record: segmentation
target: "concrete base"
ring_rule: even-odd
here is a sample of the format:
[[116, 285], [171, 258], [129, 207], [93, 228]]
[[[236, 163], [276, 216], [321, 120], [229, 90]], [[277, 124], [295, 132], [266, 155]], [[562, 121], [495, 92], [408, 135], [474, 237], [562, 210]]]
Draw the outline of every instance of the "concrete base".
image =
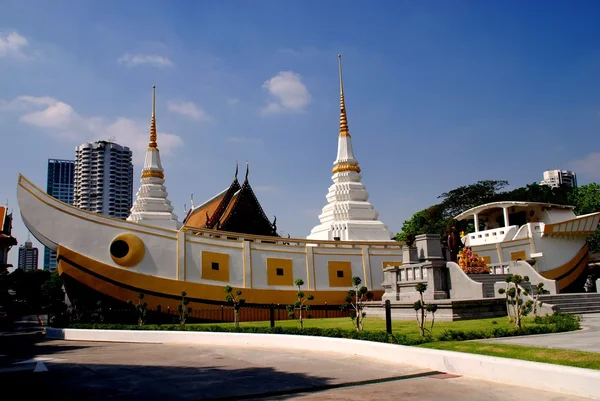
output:
[[[438, 304], [438, 309], [435, 315], [436, 321], [451, 321], [475, 319], [507, 316], [505, 302], [504, 298], [484, 298], [486, 299], [464, 300], [443, 300], [427, 301], [425, 302]], [[401, 302], [391, 302], [391, 314], [393, 320], [415, 320], [415, 312], [413, 308], [413, 303]], [[365, 311], [369, 317], [376, 317], [385, 318], [385, 311], [383, 303], [373, 302], [368, 305]]]

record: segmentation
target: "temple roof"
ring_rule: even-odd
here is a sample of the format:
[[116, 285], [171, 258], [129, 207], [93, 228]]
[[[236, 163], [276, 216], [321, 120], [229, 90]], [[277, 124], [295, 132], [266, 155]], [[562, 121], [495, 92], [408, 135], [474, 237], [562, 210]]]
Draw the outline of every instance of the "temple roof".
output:
[[12, 246], [17, 244], [17, 240], [11, 235], [12, 227], [12, 214], [8, 213], [7, 207], [3, 206], [0, 206], [0, 244], [4, 246]]
[[237, 176], [237, 165], [235, 177], [230, 187], [222, 191], [205, 202], [191, 210], [184, 221], [185, 227], [198, 228], [207, 228], [239, 233], [272, 236], [278, 236], [275, 224], [270, 222], [251, 187], [248, 180], [248, 170], [243, 184], [240, 186]]

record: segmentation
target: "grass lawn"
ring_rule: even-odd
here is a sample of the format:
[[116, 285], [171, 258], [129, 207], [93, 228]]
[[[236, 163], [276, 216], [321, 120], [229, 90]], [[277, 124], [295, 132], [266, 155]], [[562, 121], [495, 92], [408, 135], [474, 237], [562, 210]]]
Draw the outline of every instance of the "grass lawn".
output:
[[434, 342], [421, 345], [419, 347], [469, 353], [508, 358], [570, 366], [584, 368], [600, 370], [600, 353], [578, 351], [561, 349], [555, 349], [505, 344], [496, 344], [484, 342], [472, 341], [448, 341], [446, 342]]
[[[499, 318], [492, 318], [472, 320], [435, 322], [433, 330], [433, 336], [440, 334], [446, 330], [461, 330], [465, 331], [482, 330], [491, 330], [498, 327], [513, 328], [514, 324], [509, 323], [507, 317], [501, 317]], [[352, 320], [349, 318], [330, 318], [326, 319], [304, 319], [304, 328], [317, 328], [326, 329], [331, 328], [346, 329], [350, 330], [354, 329]], [[394, 334], [404, 334], [408, 336], [420, 336], [418, 325], [416, 320], [396, 320], [392, 321], [392, 330]], [[386, 331], [385, 320], [380, 318], [372, 318], [366, 317], [364, 320], [364, 327], [365, 331]], [[261, 321], [257, 322], [244, 322], [240, 323], [240, 327], [269, 327], [269, 321]], [[299, 327], [299, 323], [295, 320], [275, 321], [275, 326], [286, 327]], [[533, 318], [525, 318], [524, 324], [533, 324]], [[218, 326], [233, 326], [233, 323], [219, 323]], [[211, 326], [216, 324], [198, 324]]]

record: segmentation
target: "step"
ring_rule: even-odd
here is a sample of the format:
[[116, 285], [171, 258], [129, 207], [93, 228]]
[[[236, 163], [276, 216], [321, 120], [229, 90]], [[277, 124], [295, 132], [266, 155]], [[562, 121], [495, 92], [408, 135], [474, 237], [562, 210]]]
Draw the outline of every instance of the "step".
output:
[[571, 300], [584, 302], [589, 301], [593, 301], [600, 300], [600, 296], [568, 296], [552, 295], [542, 294], [544, 295], [540, 295], [540, 298], [546, 299], [550, 299], [560, 301], [562, 300], [569, 301]]
[[562, 301], [554, 302], [541, 299], [538, 301], [554, 305], [561, 306], [561, 305], [568, 306], [575, 306], [579, 305], [583, 306], [588, 305], [600, 305], [600, 300], [588, 301], [584, 302], [578, 301]]
[[583, 314], [600, 313], [600, 308], [558, 308], [558, 311], [562, 313], [577, 314]]

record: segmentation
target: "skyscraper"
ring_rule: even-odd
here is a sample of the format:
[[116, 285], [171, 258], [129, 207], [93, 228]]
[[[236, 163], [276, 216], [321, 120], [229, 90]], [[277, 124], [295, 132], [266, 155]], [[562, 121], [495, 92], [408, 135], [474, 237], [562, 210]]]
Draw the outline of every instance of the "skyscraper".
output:
[[38, 249], [33, 246], [29, 236], [27, 240], [23, 245], [19, 247], [18, 260], [18, 268], [25, 270], [37, 270], [38, 266]]
[[[52, 196], [68, 204], [73, 204], [74, 188], [74, 178], [75, 160], [65, 160], [49, 159], [47, 171], [47, 193]], [[44, 251], [44, 269], [52, 271], [57, 269], [56, 253], [45, 246]]]
[[546, 170], [543, 174], [544, 179], [540, 183], [540, 185], [548, 185], [552, 187], [558, 187], [563, 184], [567, 185], [571, 187], [577, 187], [577, 180], [575, 172], [566, 170]]
[[97, 213], [125, 220], [129, 215], [133, 199], [133, 174], [132, 153], [129, 148], [112, 142], [104, 141], [98, 141], [91, 143], [84, 143], [76, 148], [76, 156], [74, 184], [74, 205], [80, 208]]

